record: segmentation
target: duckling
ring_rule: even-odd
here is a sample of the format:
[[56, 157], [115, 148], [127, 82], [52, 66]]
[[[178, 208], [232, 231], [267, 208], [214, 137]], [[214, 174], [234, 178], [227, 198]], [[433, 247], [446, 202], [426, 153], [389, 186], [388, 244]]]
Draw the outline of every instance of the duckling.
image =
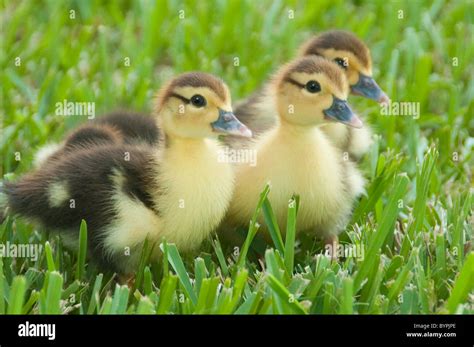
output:
[[[300, 47], [298, 57], [315, 55], [323, 57], [336, 63], [344, 72], [348, 80], [352, 94], [362, 96], [383, 103], [388, 102], [388, 97], [380, 88], [372, 77], [372, 64], [370, 52], [367, 46], [352, 33], [344, 31], [328, 31], [312, 38], [306, 42]], [[239, 120], [250, 128], [256, 136], [270, 129], [277, 123], [268, 101], [268, 84], [248, 99], [236, 104], [235, 113]], [[349, 153], [352, 158], [357, 161], [367, 152], [371, 144], [372, 133], [370, 128], [366, 125], [358, 130], [335, 123], [326, 125], [322, 128], [332, 141], [345, 152]], [[240, 139], [227, 136], [226, 141], [232, 147], [240, 146]]]
[[258, 165], [253, 166], [241, 164], [236, 167], [236, 184], [234, 193], [226, 219], [227, 224], [235, 227], [248, 225], [264, 185], [269, 182], [271, 187], [269, 199], [279, 225], [286, 225], [288, 201], [295, 194], [300, 194], [300, 205], [297, 218], [297, 232], [309, 231], [331, 243], [335, 242], [338, 234], [345, 226], [348, 221], [355, 198], [363, 189], [364, 179], [351, 161], [344, 161], [341, 151], [330, 141], [322, 130], [322, 126], [334, 121], [353, 127], [362, 127], [362, 122], [351, 110], [346, 101], [349, 89], [346, 79], [341, 69], [331, 62], [321, 57], [311, 56], [298, 59], [281, 68], [273, 79], [264, 102], [269, 106], [273, 102], [272, 109], [277, 119], [276, 126], [258, 137], [252, 147], [257, 153]]
[[[357, 37], [352, 33], [346, 31], [336, 30], [326, 32], [309, 40], [299, 49], [299, 56], [318, 55], [335, 62], [343, 69], [348, 80], [352, 94], [362, 96], [381, 103], [387, 103], [389, 99], [372, 77], [372, 63], [370, 51], [366, 45]], [[344, 151], [349, 153], [354, 160], [358, 161], [368, 150], [372, 142], [372, 131], [367, 125], [359, 129], [348, 128], [340, 124], [330, 124], [322, 128], [335, 144]]]
[[94, 146], [106, 143], [147, 144], [154, 145], [158, 143], [159, 130], [153, 118], [147, 115], [143, 114], [125, 111], [116, 111], [105, 115], [93, 122], [82, 126], [74, 130], [66, 139], [63, 144], [52, 143], [43, 147], [36, 153], [34, 163], [36, 168], [48, 160], [57, 158], [70, 151], [82, 147]]
[[[7, 205], [10, 211], [39, 222], [50, 229], [58, 231], [67, 246], [77, 248], [78, 228], [83, 218], [88, 224], [89, 255], [102, 267], [124, 274], [132, 272], [135, 268], [139, 258], [141, 246], [146, 238], [153, 242], [160, 242], [164, 239], [174, 244], [183, 252], [194, 251], [217, 226], [224, 216], [231, 198], [234, 184], [234, 173], [230, 164], [219, 159], [221, 149], [216, 136], [229, 134], [251, 136], [249, 129], [239, 122], [232, 113], [230, 93], [225, 83], [211, 75], [199, 72], [192, 72], [178, 76], [161, 89], [158, 95], [155, 110], [155, 120], [161, 132], [159, 145], [154, 146], [120, 143], [104, 143], [98, 146], [80, 147], [42, 165], [35, 171], [14, 182], [6, 183], [3, 190], [7, 198]], [[153, 258], [159, 257], [158, 247], [154, 248]]]

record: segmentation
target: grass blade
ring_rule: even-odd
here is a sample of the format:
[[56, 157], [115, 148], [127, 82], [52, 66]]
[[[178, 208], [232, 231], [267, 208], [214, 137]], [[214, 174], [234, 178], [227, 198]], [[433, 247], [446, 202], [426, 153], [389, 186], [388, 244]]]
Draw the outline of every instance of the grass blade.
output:
[[287, 270], [290, 275], [293, 273], [294, 261], [294, 252], [296, 232], [296, 218], [297, 204], [295, 198], [292, 198], [289, 202], [288, 207], [288, 211], [287, 226], [285, 242], [285, 248], [284, 259]]
[[289, 308], [292, 313], [301, 314], [307, 314], [306, 310], [303, 307], [294, 297], [283, 285], [277, 278], [270, 274], [267, 274], [267, 280], [274, 293], [280, 298], [283, 305]]
[[224, 276], [228, 276], [229, 272], [229, 271], [222, 249], [222, 248], [219, 240], [217, 236], [214, 241], [213, 239], [213, 246], [220, 265], [220, 267]]
[[25, 296], [26, 290], [26, 280], [24, 276], [16, 276], [13, 280], [10, 292], [10, 296], [8, 308], [7, 314], [21, 314]]
[[129, 296], [129, 289], [127, 286], [123, 286], [117, 285], [113, 296], [111, 308], [110, 313], [115, 314], [124, 314], [126, 313]]
[[153, 283], [152, 274], [150, 269], [147, 265], [143, 271], [144, 275], [144, 281], [143, 279], [144, 284], [143, 286], [145, 295], [149, 295], [152, 293], [153, 289]]
[[168, 260], [171, 266], [172, 266], [185, 290], [186, 296], [191, 300], [194, 305], [196, 305], [198, 300], [196, 294], [193, 289], [188, 273], [185, 268], [184, 264], [175, 245], [173, 244], [167, 244], [168, 256]]
[[433, 149], [429, 149], [423, 162], [421, 170], [417, 172], [416, 185], [416, 195], [413, 213], [414, 218], [408, 229], [407, 236], [404, 240], [400, 253], [404, 258], [408, 257], [410, 249], [410, 241], [415, 239], [415, 233], [421, 232], [425, 219], [426, 203], [429, 186], [433, 170], [437, 156], [437, 152]]
[[1, 256], [0, 259], [0, 315], [5, 314], [5, 287], [6, 283], [5, 278], [3, 272], [3, 260]]
[[350, 278], [344, 278], [342, 282], [342, 293], [340, 309], [340, 313], [343, 314], [353, 314], [353, 305], [354, 301], [353, 294], [353, 280]]
[[143, 282], [144, 270], [149, 261], [152, 252], [154, 247], [154, 244], [150, 244], [150, 243], [147, 237], [143, 243], [143, 244], [141, 252], [140, 257], [138, 268], [136, 273], [136, 277], [131, 293], [135, 292], [136, 289], [141, 288], [142, 282]]
[[397, 217], [399, 208], [398, 207], [399, 201], [405, 192], [409, 181], [407, 175], [398, 175], [395, 180], [394, 187], [389, 200], [385, 208], [382, 219], [374, 235], [372, 235], [365, 258], [355, 276], [354, 281], [354, 291], [357, 292], [366, 278], [373, 266], [376, 260], [375, 257], [380, 250], [389, 233], [393, 231], [393, 227]]
[[257, 219], [260, 213], [263, 204], [268, 195], [270, 188], [269, 184], [266, 184], [263, 191], [260, 195], [260, 198], [252, 218], [247, 236], [241, 251], [239, 257], [237, 264], [238, 267], [243, 267], [245, 263], [250, 246], [259, 228], [259, 224], [257, 223]]
[[466, 300], [468, 294], [474, 290], [474, 253], [470, 253], [467, 257], [463, 267], [459, 275], [455, 281], [451, 294], [447, 302], [447, 306], [448, 312], [452, 314], [456, 313], [459, 305]]
[[46, 293], [45, 310], [45, 314], [61, 314], [61, 300], [62, 292], [63, 278], [61, 274], [57, 272], [50, 272], [48, 278], [48, 285]]
[[262, 209], [264, 219], [273, 242], [278, 251], [282, 254], [284, 254], [284, 245], [281, 233], [270, 203], [267, 196], [263, 202]]
[[162, 284], [160, 288], [160, 293], [157, 311], [157, 314], [163, 314], [168, 313], [170, 309], [173, 302], [173, 296], [175, 292], [178, 281], [178, 277], [174, 275], [168, 275], [163, 279]]
[[51, 246], [49, 242], [47, 241], [45, 244], [45, 251], [47, 263], [48, 271], [52, 272], [56, 270], [55, 263], [53, 258]]
[[76, 266], [76, 279], [81, 281], [83, 277], [85, 272], [85, 266], [87, 250], [87, 225], [85, 220], [81, 221], [79, 236], [79, 245], [78, 260]]
[[93, 314], [97, 306], [98, 308], [100, 304], [100, 292], [103, 276], [103, 274], [99, 274], [96, 278], [94, 284], [90, 299], [89, 305], [88, 307], [87, 314]]
[[155, 314], [155, 309], [153, 304], [149, 298], [147, 297], [142, 297], [139, 302], [136, 313], [139, 314]]
[[202, 281], [206, 278], [207, 278], [208, 274], [204, 259], [200, 257], [197, 257], [194, 261], [195, 282], [194, 288], [195, 286], [196, 293], [200, 293]]
[[232, 291], [232, 295], [230, 301], [225, 304], [222, 308], [219, 313], [224, 314], [229, 314], [233, 312], [238, 304], [247, 281], [248, 276], [248, 272], [245, 268], [237, 273], [233, 286]]

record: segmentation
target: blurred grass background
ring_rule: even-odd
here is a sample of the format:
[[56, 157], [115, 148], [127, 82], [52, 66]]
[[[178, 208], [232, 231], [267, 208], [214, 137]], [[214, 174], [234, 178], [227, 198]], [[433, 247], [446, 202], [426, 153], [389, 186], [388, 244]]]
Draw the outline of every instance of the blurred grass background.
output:
[[[295, 272], [262, 280], [257, 263], [248, 260], [245, 279], [237, 277], [245, 271], [232, 262], [232, 252], [217, 253], [216, 244], [198, 258], [184, 260], [185, 272], [199, 284], [205, 279], [211, 293], [220, 282], [230, 291], [233, 305], [218, 304], [220, 292], [197, 308], [193, 295], [200, 296], [201, 285], [193, 286], [180, 276], [168, 275], [166, 269], [140, 268], [142, 276], [155, 284], [138, 283], [139, 295], [119, 286], [112, 295], [113, 282], [101, 283], [91, 269], [80, 284], [73, 271], [80, 263], [75, 255], [63, 252], [59, 241], [20, 219], [6, 221], [1, 227], [1, 242], [51, 242], [56, 266], [48, 266], [44, 257], [37, 262], [4, 259], [0, 276], [0, 294], [3, 280], [6, 307], [10, 301], [11, 286], [24, 286], [25, 301], [16, 308], [22, 312], [46, 312], [57, 304], [45, 305], [50, 283], [55, 283], [63, 298], [72, 292], [83, 298], [79, 306], [62, 304], [62, 312], [132, 312], [140, 305], [145, 312], [218, 312], [224, 310], [244, 312], [383, 313], [474, 312], [472, 288], [474, 265], [464, 261], [472, 251], [472, 187], [474, 111], [474, 1], [434, 1], [230, 1], [2, 1], [0, 42], [2, 134], [0, 140], [1, 174], [19, 174], [32, 168], [32, 155], [45, 143], [61, 140], [66, 132], [87, 118], [55, 116], [55, 104], [64, 100], [96, 102], [96, 115], [121, 107], [150, 112], [154, 93], [173, 74], [191, 70], [207, 71], [222, 77], [230, 87], [234, 101], [248, 95], [261, 85], [278, 66], [294, 56], [299, 45], [312, 35], [331, 29], [348, 29], [364, 40], [371, 49], [376, 80], [394, 101], [420, 102], [421, 118], [381, 116], [376, 103], [354, 97], [349, 100], [380, 137], [361, 165], [369, 179], [368, 194], [356, 208], [353, 221], [341, 239], [373, 249], [362, 263], [350, 258], [339, 264], [331, 264], [316, 255], [322, 249], [311, 240], [301, 239], [295, 257]], [[293, 293], [302, 307], [277, 303], [288, 293]], [[278, 263], [279, 251], [272, 249], [264, 260]], [[129, 294], [131, 298], [125, 306], [107, 306]], [[184, 303], [179, 302], [179, 293], [186, 293]], [[376, 229], [387, 237], [376, 239]], [[364, 282], [361, 273], [366, 273], [369, 282]], [[398, 194], [403, 203], [392, 199]], [[49, 276], [62, 280], [46, 281]], [[4, 302], [0, 295], [0, 313]], [[465, 266], [464, 276], [457, 276]], [[233, 65], [236, 57], [240, 66]], [[458, 289], [453, 290], [459, 277]]]

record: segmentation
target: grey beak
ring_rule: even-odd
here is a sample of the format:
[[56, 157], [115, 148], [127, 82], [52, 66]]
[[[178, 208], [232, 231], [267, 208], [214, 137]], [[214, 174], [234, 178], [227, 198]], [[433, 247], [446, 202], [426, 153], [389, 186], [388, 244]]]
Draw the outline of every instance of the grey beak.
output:
[[363, 124], [359, 117], [352, 111], [347, 102], [347, 101], [339, 99], [333, 96], [333, 102], [331, 106], [327, 109], [322, 111], [327, 119], [328, 119], [348, 125], [357, 128], [362, 128]]
[[251, 137], [252, 135], [251, 130], [238, 120], [236, 116], [230, 111], [225, 111], [219, 108], [219, 117], [216, 122], [211, 123], [211, 127], [212, 127], [214, 131], [219, 133], [233, 135], [245, 137]]
[[351, 91], [353, 94], [363, 96], [372, 100], [376, 101], [380, 103], [388, 103], [389, 99], [387, 95], [383, 92], [374, 79], [370, 77], [363, 74], [359, 74], [359, 79], [357, 83], [351, 86]]

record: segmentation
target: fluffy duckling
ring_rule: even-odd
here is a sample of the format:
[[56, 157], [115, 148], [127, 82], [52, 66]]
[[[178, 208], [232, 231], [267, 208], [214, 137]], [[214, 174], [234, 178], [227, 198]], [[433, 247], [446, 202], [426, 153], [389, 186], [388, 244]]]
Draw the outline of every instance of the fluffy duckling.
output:
[[125, 111], [115, 111], [99, 118], [91, 123], [86, 124], [74, 130], [61, 145], [55, 143], [44, 146], [36, 153], [34, 163], [36, 167], [51, 159], [57, 159], [69, 151], [84, 147], [91, 147], [103, 144], [111, 143], [140, 144], [157, 145], [159, 138], [159, 130], [154, 119], [147, 115]]
[[[299, 51], [298, 56], [320, 56], [335, 62], [344, 71], [350, 86], [351, 94], [358, 95], [380, 102], [388, 102], [388, 97], [380, 88], [372, 77], [372, 64], [370, 52], [367, 46], [352, 33], [344, 31], [328, 31], [312, 38], [302, 45]], [[268, 85], [264, 88], [246, 100], [236, 105], [235, 113], [239, 120], [249, 127], [255, 135], [261, 134], [274, 126], [276, 120], [268, 102]], [[340, 124], [328, 124], [322, 128], [332, 141], [345, 152], [349, 153], [353, 159], [357, 160], [369, 150], [372, 136], [370, 128], [365, 125], [359, 129], [350, 128]], [[225, 140], [233, 147], [240, 146], [240, 140], [230, 137]]]
[[[7, 205], [12, 212], [36, 221], [53, 230], [57, 230], [68, 246], [77, 247], [78, 228], [82, 219], [87, 221], [89, 235], [89, 254], [103, 267], [125, 274], [134, 270], [140, 254], [141, 245], [148, 236], [149, 241], [159, 243], [164, 239], [175, 244], [182, 252], [193, 251], [215, 229], [224, 216], [231, 198], [234, 184], [234, 173], [229, 163], [219, 161], [221, 148], [216, 140], [219, 134], [231, 134], [251, 137], [251, 132], [235, 118], [232, 112], [230, 95], [225, 83], [211, 75], [197, 72], [180, 75], [160, 90], [155, 108], [156, 122], [162, 133], [159, 144], [155, 146], [122, 144], [103, 144], [99, 146], [78, 148], [54, 160], [48, 161], [37, 170], [25, 176], [15, 183], [6, 183], [4, 189], [7, 199]], [[154, 257], [158, 257], [158, 247], [155, 247]]]
[[339, 232], [344, 228], [350, 215], [354, 199], [363, 189], [364, 182], [362, 176], [351, 161], [344, 161], [343, 156], [339, 149], [331, 143], [322, 130], [322, 125], [337, 121], [348, 126], [359, 127], [363, 124], [351, 110], [346, 101], [349, 90], [346, 79], [341, 69], [331, 62], [320, 57], [312, 56], [300, 58], [281, 68], [272, 82], [266, 102], [269, 106], [273, 103], [272, 109], [277, 119], [276, 125], [257, 139], [253, 149], [257, 150], [258, 164], [254, 167], [242, 164], [236, 167], [236, 186], [226, 221], [233, 226], [245, 226], [249, 223], [264, 185], [269, 182], [271, 186], [269, 198], [279, 225], [286, 225], [288, 202], [293, 194], [300, 194], [300, 204], [297, 220], [298, 231], [309, 231], [331, 243], [335, 241]]
[[[313, 55], [318, 55], [335, 62], [343, 69], [349, 83], [352, 94], [362, 96], [381, 103], [387, 103], [389, 99], [372, 77], [372, 63], [370, 51], [364, 43], [352, 33], [345, 31], [330, 31], [324, 33], [309, 40], [301, 47], [299, 52], [300, 56]], [[372, 130], [366, 125], [359, 129], [348, 128], [340, 124], [331, 124], [324, 127], [323, 129], [333, 142], [344, 151], [347, 151], [353, 159], [358, 160], [367, 152], [372, 142]]]

